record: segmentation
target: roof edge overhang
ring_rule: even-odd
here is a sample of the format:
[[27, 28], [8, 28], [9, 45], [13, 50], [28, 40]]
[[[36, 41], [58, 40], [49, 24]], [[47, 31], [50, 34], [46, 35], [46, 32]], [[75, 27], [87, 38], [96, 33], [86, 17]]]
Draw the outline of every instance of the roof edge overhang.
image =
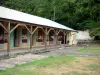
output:
[[[2, 20], [6, 20], [6, 21], [9, 20], [9, 21], [16, 21], [17, 22], [27, 23], [27, 24], [30, 24], [33, 25], [34, 23], [35, 25], [44, 26], [44, 27], [51, 27], [52, 28], [62, 29], [62, 30], [73, 31], [73, 32], [76, 32], [76, 30], [74, 30], [68, 27], [64, 26], [65, 25], [59, 24], [59, 23], [52, 21], [48, 19], [45, 19], [46, 18], [38, 17], [38, 16], [30, 15], [30, 14], [28, 14], [18, 11], [12, 9], [6, 8], [5, 7], [2, 7], [0, 6], [0, 10], [2, 8], [2, 9], [5, 9], [0, 12], [1, 13], [1, 15], [0, 15], [0, 19], [2, 19]], [[31, 21], [28, 19], [28, 22], [27, 19], [24, 21], [23, 17], [21, 20], [17, 18], [16, 20], [16, 18], [17, 16], [15, 16], [15, 14], [17, 15], [20, 15], [20, 16], [24, 14], [24, 15], [28, 16], [28, 18], [30, 17], [31, 18], [35, 20], [35, 18], [37, 19], [36, 22], [33, 23], [32, 19]], [[43, 20], [44, 22], [47, 21], [47, 23], [40, 22], [39, 24], [38, 19]], [[49, 23], [53, 24], [53, 25], [47, 25], [49, 21]], [[8, 16], [7, 15], [5, 16], [5, 13], [8, 14]], [[4, 17], [2, 16], [2, 14], [4, 15]], [[13, 11], [15, 14], [13, 14]], [[14, 15], [12, 16], [12, 14]], [[26, 16], [25, 18], [27, 18]], [[9, 16], [9, 15], [11, 15]], [[13, 17], [11, 18], [11, 17]], [[54, 26], [54, 25], [56, 25]], [[7, 11], [6, 11], [7, 10]], [[2, 12], [2, 13], [1, 12]], [[4, 12], [4, 13], [3, 13]], [[12, 13], [12, 14], [11, 13]], [[10, 17], [11, 16], [11, 17]], [[21, 17], [20, 17], [21, 18]], [[17, 19], [18, 19], [18, 20]], [[58, 26], [58, 27], [57, 27]], [[61, 28], [60, 28], [61, 27]]]

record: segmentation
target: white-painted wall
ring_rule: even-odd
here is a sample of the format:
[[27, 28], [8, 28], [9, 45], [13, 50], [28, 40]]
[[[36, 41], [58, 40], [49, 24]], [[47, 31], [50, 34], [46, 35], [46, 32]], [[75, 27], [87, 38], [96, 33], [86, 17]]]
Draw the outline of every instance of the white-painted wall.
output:
[[72, 32], [69, 33], [70, 37], [69, 35], [69, 45], [76, 45], [81, 39], [81, 41], [88, 40], [92, 40], [92, 39], [89, 34], [89, 31], [87, 30], [88, 31], [84, 31]]
[[69, 45], [73, 45], [77, 44], [77, 32], [70, 32], [70, 34]]
[[85, 31], [78, 31], [77, 36], [77, 40], [92, 40], [92, 39], [89, 34], [89, 31], [87, 30]]

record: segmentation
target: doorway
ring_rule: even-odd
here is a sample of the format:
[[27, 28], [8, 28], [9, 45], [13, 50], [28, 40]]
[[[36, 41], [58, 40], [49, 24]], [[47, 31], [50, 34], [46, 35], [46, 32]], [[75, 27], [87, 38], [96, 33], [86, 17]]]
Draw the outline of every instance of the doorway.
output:
[[14, 47], [18, 47], [18, 29], [15, 29], [14, 32]]

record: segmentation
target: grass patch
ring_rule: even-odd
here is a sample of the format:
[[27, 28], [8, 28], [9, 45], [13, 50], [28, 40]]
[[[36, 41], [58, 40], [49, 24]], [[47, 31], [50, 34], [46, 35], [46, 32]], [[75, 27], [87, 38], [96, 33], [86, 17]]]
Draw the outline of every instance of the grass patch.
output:
[[[71, 56], [53, 56], [46, 58], [39, 60], [38, 60], [28, 63], [20, 65], [17, 65], [16, 67], [5, 69], [7, 70], [0, 70], [0, 75], [92, 75], [96, 74], [94, 75], [99, 75], [100, 73], [100, 68], [99, 70], [100, 66], [100, 58], [96, 58], [92, 57], [93, 58], [89, 57]], [[91, 71], [92, 73], [95, 68], [95, 72], [92, 74]]]
[[28, 63], [20, 65], [16, 65], [18, 66], [11, 68], [6, 69], [8, 70], [2, 70], [0, 71], [0, 75], [48, 75], [44, 73], [40, 74], [39, 71], [36, 71], [42, 68], [48, 68], [46, 67], [52, 68], [59, 67], [63, 64], [68, 64], [72, 61], [75, 60], [75, 56], [52, 56], [47, 58], [39, 60], [38, 60]]
[[99, 70], [100, 72], [100, 65], [96, 64], [89, 64], [88, 67], [90, 70], [97, 71]]
[[75, 72], [70, 72], [67, 74], [65, 75], [90, 75], [86, 73], [81, 73]]
[[100, 53], [100, 46], [98, 45], [93, 45], [86, 48], [87, 47], [85, 47], [78, 50], [75, 51], [77, 52], [83, 52], [96, 53]]
[[80, 52], [86, 52], [86, 49], [85, 48], [81, 48], [81, 49], [75, 51]]
[[33, 62], [21, 65], [19, 66], [30, 66], [28, 65], [34, 66], [39, 68], [46, 67], [53, 67], [58, 66], [62, 64], [67, 64], [73, 60], [75, 60], [75, 56], [51, 56], [49, 57], [44, 59], [33, 61]]

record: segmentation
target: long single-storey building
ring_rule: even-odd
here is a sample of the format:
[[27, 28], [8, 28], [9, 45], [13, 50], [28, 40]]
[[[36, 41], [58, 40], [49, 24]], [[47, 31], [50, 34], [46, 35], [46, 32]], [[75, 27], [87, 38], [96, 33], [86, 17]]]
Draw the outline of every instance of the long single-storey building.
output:
[[64, 46], [68, 45], [77, 44], [75, 43], [76, 39], [75, 30], [74, 30], [70, 28], [55, 22], [48, 19], [43, 18], [36, 16], [28, 14], [22, 12], [7, 8], [0, 6], [0, 50], [7, 50], [8, 54], [9, 53], [11, 49], [20, 48], [30, 48], [30, 49], [35, 47], [44, 46], [44, 47], [53, 46], [63, 45]]

